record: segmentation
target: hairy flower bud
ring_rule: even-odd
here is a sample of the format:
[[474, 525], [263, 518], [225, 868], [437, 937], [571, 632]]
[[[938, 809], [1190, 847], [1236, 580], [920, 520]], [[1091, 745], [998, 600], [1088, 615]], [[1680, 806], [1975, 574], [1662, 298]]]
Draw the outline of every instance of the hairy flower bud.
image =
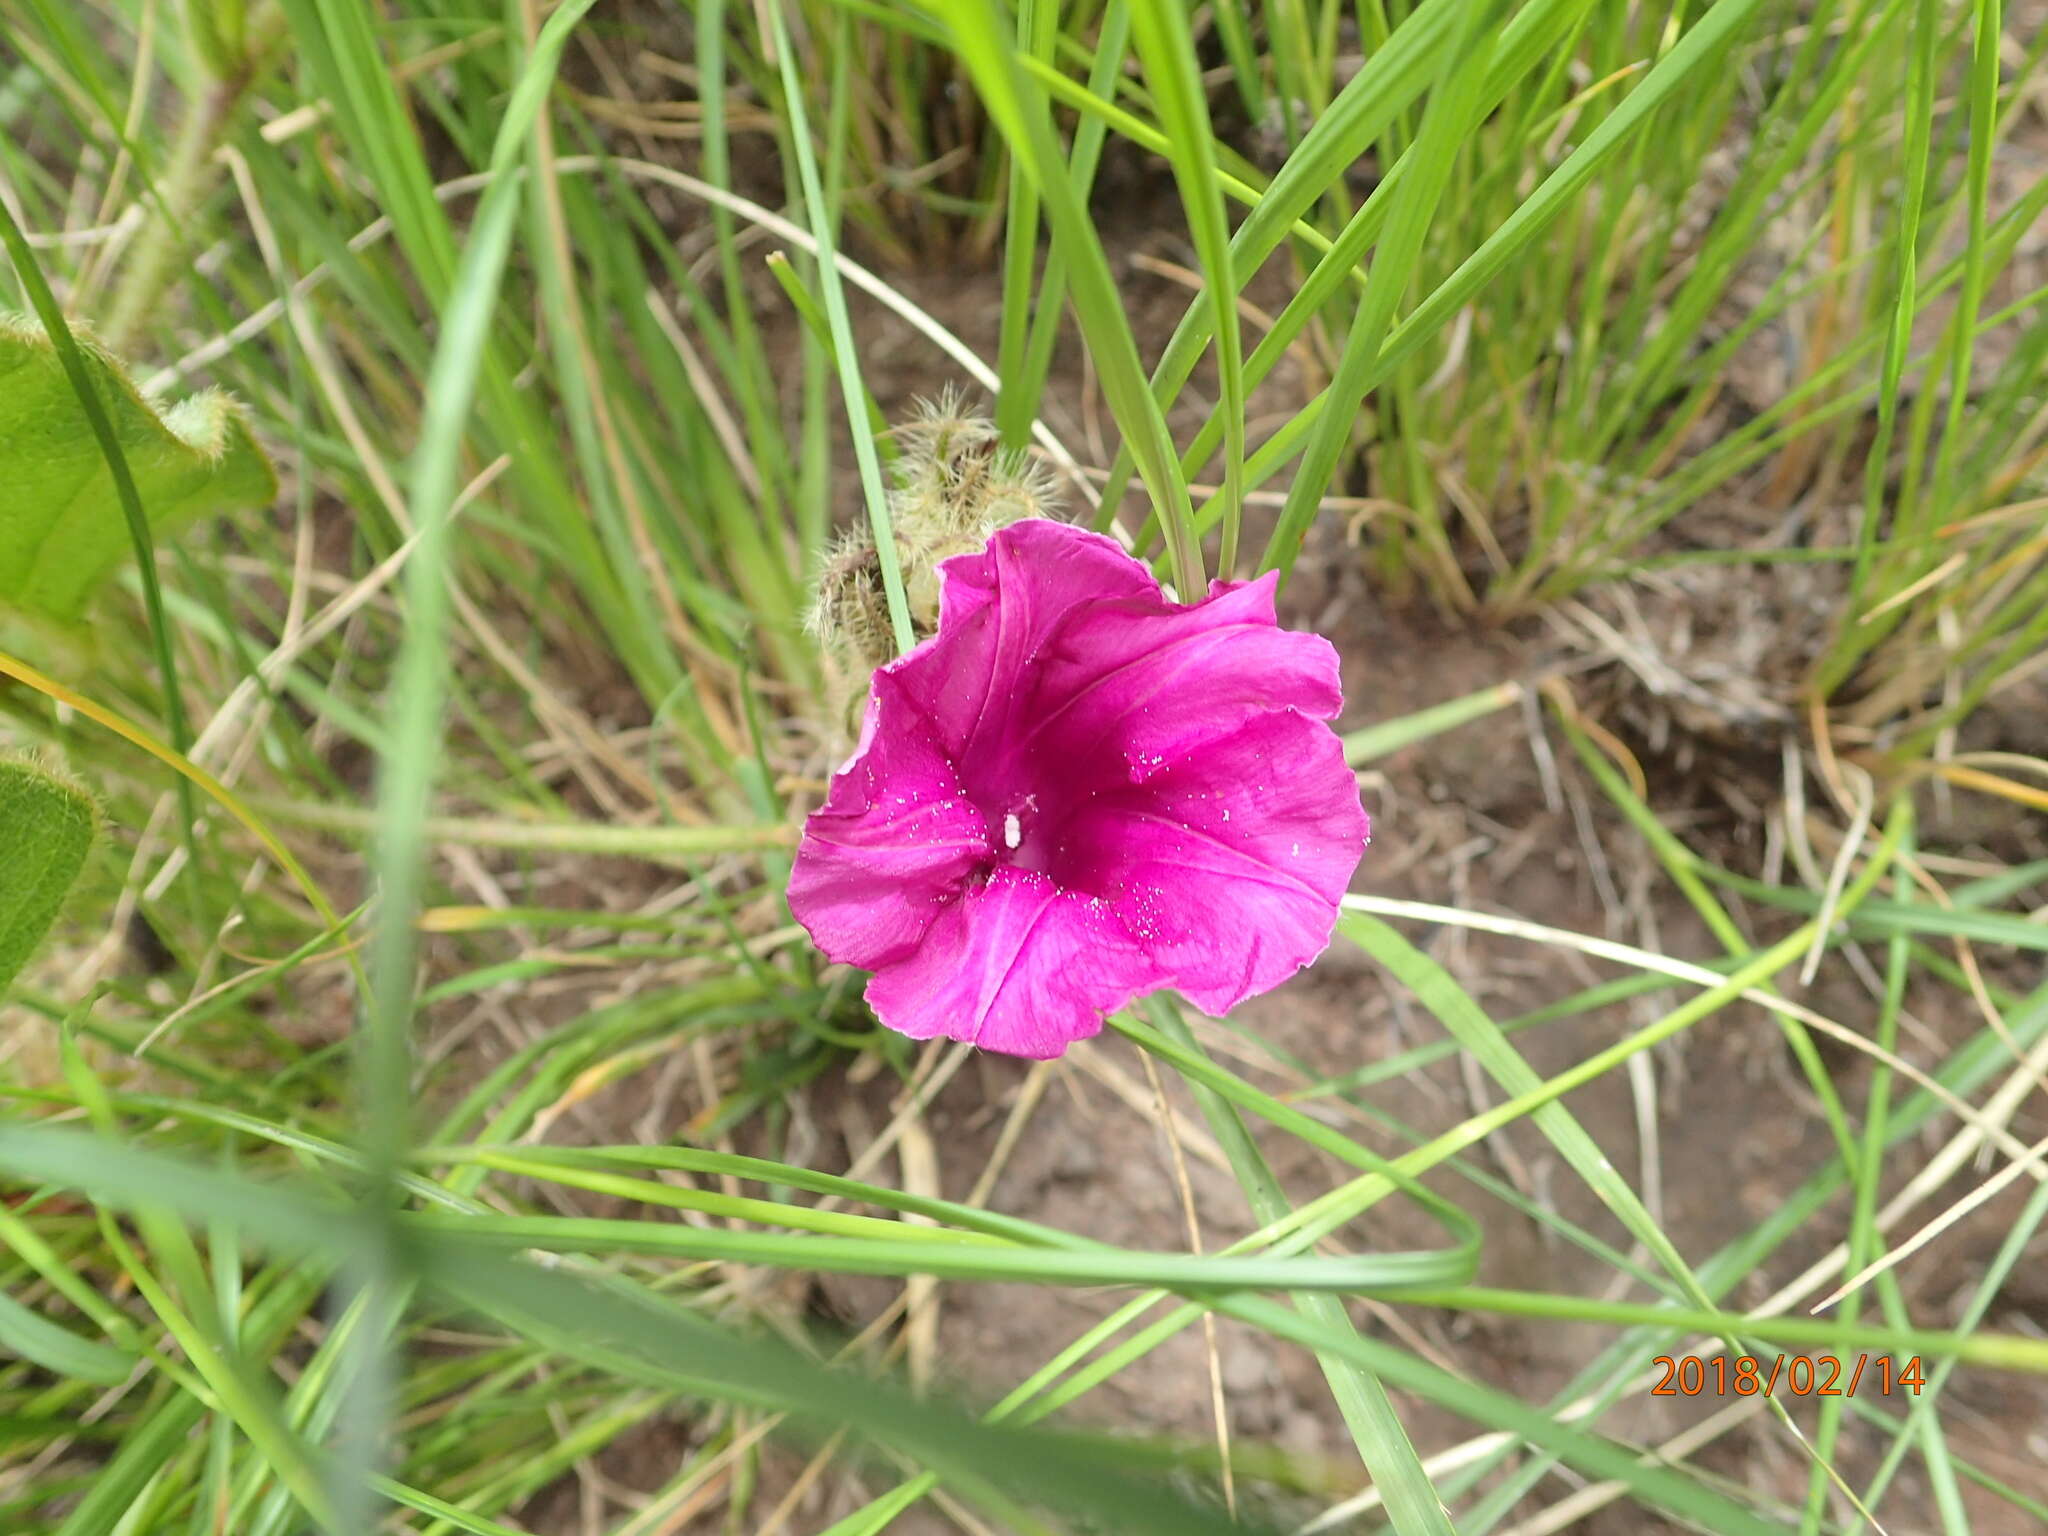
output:
[[[950, 558], [978, 554], [997, 530], [1023, 520], [1055, 515], [1058, 504], [1051, 478], [1029, 455], [999, 448], [998, 428], [983, 414], [969, 408], [961, 394], [950, 385], [934, 400], [919, 400], [912, 417], [891, 432], [899, 451], [893, 466], [889, 506], [911, 629], [919, 642], [936, 632], [940, 609], [940, 566]], [[825, 655], [830, 722], [851, 736], [858, 728], [858, 709], [875, 670], [896, 654], [880, 561], [871, 533], [864, 526], [849, 532], [834, 546], [821, 572], [808, 624]]]
[[850, 734], [857, 726], [857, 713], [875, 669], [891, 657], [894, 648], [879, 555], [871, 538], [862, 530], [845, 536], [832, 549], [820, 573], [815, 599], [807, 615], [807, 627], [818, 641], [824, 663], [827, 722], [835, 734]]
[[[889, 502], [899, 541], [912, 553], [950, 543], [953, 535], [973, 535], [977, 549], [994, 530], [1028, 517], [1052, 516], [1057, 510], [1049, 478], [1027, 455], [999, 448], [999, 433], [989, 418], [967, 408], [961, 394], [949, 387], [935, 400], [919, 400], [913, 417], [893, 432], [901, 451], [894, 467], [895, 487]], [[964, 552], [950, 547], [946, 554]]]

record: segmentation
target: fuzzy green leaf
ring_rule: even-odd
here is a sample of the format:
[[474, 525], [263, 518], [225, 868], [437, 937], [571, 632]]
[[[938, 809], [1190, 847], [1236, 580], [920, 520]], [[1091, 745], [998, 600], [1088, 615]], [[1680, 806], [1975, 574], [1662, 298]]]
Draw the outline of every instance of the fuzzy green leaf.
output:
[[[38, 323], [0, 311], [0, 534], [0, 607], [62, 624], [76, 621], [94, 591], [133, 550], [106, 460], [61, 360]], [[132, 473], [151, 528], [160, 537], [206, 513], [262, 505], [276, 495], [276, 476], [235, 401], [216, 391], [205, 391], [162, 410], [141, 396], [118, 361], [88, 346], [86, 363]]]
[[83, 867], [97, 832], [97, 811], [90, 797], [79, 788], [28, 759], [0, 759], [0, 996], [4, 993], [53, 924], [64, 899]]

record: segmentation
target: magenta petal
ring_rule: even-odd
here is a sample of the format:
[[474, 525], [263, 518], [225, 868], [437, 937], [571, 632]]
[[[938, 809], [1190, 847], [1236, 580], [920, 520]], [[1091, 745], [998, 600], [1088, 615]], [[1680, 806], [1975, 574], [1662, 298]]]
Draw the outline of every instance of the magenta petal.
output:
[[1103, 1016], [1162, 983], [1156, 969], [1105, 903], [1059, 888], [1043, 874], [1007, 867], [957, 902], [933, 925], [914, 955], [876, 972], [865, 996], [884, 1023], [916, 1039], [941, 1036], [1032, 1059], [1058, 1057], [1073, 1041], [1098, 1034]]
[[887, 676], [878, 676], [858, 751], [833, 780], [824, 805], [807, 820], [788, 887], [791, 912], [830, 957], [867, 968], [883, 966], [912, 952], [970, 874], [989, 858], [988, 828], [982, 815], [962, 793], [952, 763], [936, 748], [926, 719]]
[[1159, 589], [1149, 572], [1108, 538], [1063, 524], [1034, 519], [998, 531], [982, 554], [950, 558], [941, 567], [941, 612], [938, 634], [885, 669], [897, 675], [928, 712], [942, 748], [958, 763], [976, 742], [999, 742], [1011, 736], [1027, 697], [1038, 660], [1060, 625], [1076, 610], [1115, 599], [1159, 599]]
[[1068, 836], [1093, 851], [1087, 868], [1073, 867], [1068, 877], [1102, 890], [1175, 987], [1204, 1011], [1221, 1015], [1248, 996], [1270, 989], [1315, 959], [1329, 943], [1341, 899], [1368, 839], [1368, 823], [1339, 742], [1327, 728], [1302, 716], [1282, 713], [1263, 717], [1222, 741], [1212, 742], [1119, 795], [1101, 797], [1076, 816]]
[[1070, 759], [1098, 753], [1106, 744], [1137, 779], [1260, 716], [1287, 709], [1316, 718], [1333, 718], [1342, 707], [1338, 658], [1327, 640], [1278, 628], [1274, 611], [1275, 573], [1254, 582], [1222, 586], [1203, 602], [1185, 607], [1159, 602], [1101, 604], [1074, 615], [1043, 662], [1037, 689], [1045, 709], [1030, 724], [1026, 738]]

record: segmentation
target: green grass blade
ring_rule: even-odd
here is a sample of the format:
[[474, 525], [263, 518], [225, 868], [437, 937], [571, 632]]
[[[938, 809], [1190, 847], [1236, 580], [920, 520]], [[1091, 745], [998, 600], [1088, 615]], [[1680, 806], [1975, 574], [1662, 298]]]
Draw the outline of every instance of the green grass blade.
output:
[[[1219, 556], [1220, 579], [1233, 579], [1243, 512], [1243, 472], [1246, 449], [1246, 397], [1243, 349], [1236, 298], [1239, 288], [1231, 255], [1230, 237], [1215, 150], [1215, 141], [1186, 10], [1172, 0], [1134, 0], [1132, 11], [1137, 45], [1168, 145], [1168, 154], [1202, 270], [1215, 339], [1225, 455], [1221, 501], [1222, 541]], [[1199, 594], [1183, 589], [1188, 600]]]
[[1194, 600], [1206, 591], [1206, 577], [1186, 481], [1159, 404], [1147, 383], [1135, 340], [1097, 231], [1067, 172], [1041, 93], [1030, 90], [1006, 40], [1009, 33], [990, 0], [945, 0], [942, 9], [951, 27], [954, 45], [972, 72], [988, 112], [1000, 128], [1018, 164], [1038, 188], [1057, 247], [1064, 251], [1075, 314], [1102, 381], [1103, 391], [1167, 531], [1176, 585], [1184, 600]]
[[1449, 180], [1485, 80], [1485, 51], [1475, 46], [1488, 36], [1484, 25], [1490, 5], [1468, 2], [1426, 110], [1421, 134], [1403, 160], [1413, 164], [1392, 198], [1387, 223], [1338, 362], [1276, 526], [1261, 557], [1260, 568], [1290, 572], [1301, 541], [1328, 492], [1340, 458], [1354, 436], [1357, 415], [1399, 302], [1410, 286], [1431, 220]]
[[[1396, 1531], [1402, 1536], [1453, 1536], [1453, 1527], [1379, 1378], [1353, 1360], [1319, 1352], [1318, 1361], [1369, 1473], [1382, 1491]], [[1196, 1085], [1197, 1102], [1225, 1150], [1256, 1219], [1270, 1227], [1294, 1214], [1235, 1106], [1208, 1084]], [[1303, 1293], [1293, 1299], [1302, 1316], [1332, 1336], [1356, 1338], [1357, 1331], [1342, 1303], [1326, 1295]], [[1153, 998], [1146, 1009], [1167, 1039], [1187, 1053], [1200, 1051], [1183, 1018], [1168, 998]]]
[[803, 92], [780, 6], [768, 9], [788, 109], [797, 166], [817, 248], [819, 283], [835, 362], [882, 576], [893, 636], [899, 654], [915, 644], [886, 490], [872, 433], [862, 428], [868, 397], [861, 377], [842, 280], [838, 269], [831, 207], [826, 202], [803, 105]]

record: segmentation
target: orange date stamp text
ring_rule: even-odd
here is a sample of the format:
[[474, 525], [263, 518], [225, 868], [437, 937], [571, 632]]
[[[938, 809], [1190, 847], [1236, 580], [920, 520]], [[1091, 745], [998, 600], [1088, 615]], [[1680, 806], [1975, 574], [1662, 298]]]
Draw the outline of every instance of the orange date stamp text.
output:
[[1650, 1389], [1652, 1396], [1756, 1396], [1827, 1397], [1865, 1395], [1919, 1394], [1925, 1384], [1925, 1370], [1920, 1357], [1860, 1354], [1852, 1358], [1782, 1354], [1768, 1358], [1745, 1356], [1711, 1358], [1658, 1356], [1653, 1362], [1661, 1377]]

